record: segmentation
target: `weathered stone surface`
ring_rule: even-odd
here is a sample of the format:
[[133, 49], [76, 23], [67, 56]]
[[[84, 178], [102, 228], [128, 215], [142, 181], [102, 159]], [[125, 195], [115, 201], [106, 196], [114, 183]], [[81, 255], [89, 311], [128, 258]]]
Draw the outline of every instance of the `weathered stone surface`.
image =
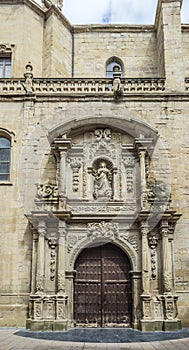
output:
[[[73, 286], [75, 262], [81, 251], [91, 244], [103, 244], [110, 241], [123, 249], [132, 263], [133, 313], [132, 324], [134, 328], [140, 327], [144, 330], [176, 330], [180, 328], [180, 319], [183, 326], [188, 326], [189, 300], [189, 244], [188, 227], [189, 205], [188, 176], [188, 141], [189, 115], [188, 104], [189, 98], [187, 85], [184, 80], [189, 70], [187, 61], [189, 34], [188, 27], [180, 25], [180, 1], [159, 1], [155, 26], [104, 25], [78, 26], [72, 27], [56, 6], [44, 10], [31, 1], [3, 0], [0, 5], [0, 57], [12, 53], [12, 78], [20, 78], [0, 81], [0, 136], [11, 138], [11, 156], [10, 181], [0, 181], [1, 199], [1, 221], [0, 244], [1, 251], [0, 326], [26, 326], [34, 330], [63, 330], [73, 325]], [[106, 64], [111, 57], [123, 63], [123, 78], [134, 78], [121, 81], [121, 95], [116, 99], [110, 87], [113, 81], [106, 81]], [[26, 72], [23, 67], [30, 62]]]

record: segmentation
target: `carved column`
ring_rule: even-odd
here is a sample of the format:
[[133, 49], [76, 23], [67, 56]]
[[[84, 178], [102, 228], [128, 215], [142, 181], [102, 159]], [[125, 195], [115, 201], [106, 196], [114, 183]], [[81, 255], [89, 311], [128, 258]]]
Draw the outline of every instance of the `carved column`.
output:
[[140, 178], [141, 198], [141, 209], [146, 210], [148, 210], [147, 195], [147, 187], [146, 180], [147, 176], [146, 161], [146, 156], [150, 154], [151, 151], [152, 139], [148, 138], [143, 138], [145, 139], [140, 138], [142, 139], [136, 139], [135, 142], [136, 151], [137, 151], [140, 163]]
[[36, 281], [36, 277], [35, 273], [36, 271], [37, 255], [37, 249], [38, 235], [37, 231], [31, 224], [31, 228], [33, 236], [33, 240], [32, 255], [32, 268], [31, 285], [31, 293], [34, 294], [36, 289], [35, 287]]
[[38, 244], [37, 261], [37, 265], [36, 284], [36, 293], [43, 293], [44, 291], [44, 276], [45, 270], [44, 272], [45, 254], [45, 242], [46, 226], [44, 221], [40, 221], [38, 225]]
[[65, 292], [65, 247], [66, 241], [65, 243], [66, 233], [66, 223], [62, 221], [60, 221], [59, 224], [59, 236], [58, 255], [58, 287], [57, 285], [58, 293], [60, 294], [64, 294]]
[[58, 150], [59, 154], [59, 193], [61, 197], [65, 197], [66, 195], [66, 155], [68, 150], [71, 146], [71, 140], [70, 138], [62, 137], [63, 138], [58, 138], [54, 139], [52, 146], [52, 148], [55, 152], [55, 154]]
[[141, 150], [139, 151], [140, 167], [140, 171], [141, 187], [141, 207], [142, 209], [146, 209], [146, 176], [145, 165], [145, 161], [146, 151], [145, 150]]
[[149, 266], [149, 255], [148, 238], [149, 226], [147, 222], [142, 220], [141, 225], [142, 251], [142, 283], [143, 295], [149, 295], [150, 293], [150, 285]]
[[141, 281], [141, 272], [137, 271], [133, 271], [131, 272], [132, 282], [132, 298], [133, 302], [132, 313], [132, 325], [134, 329], [138, 329], [139, 324], [139, 320], [141, 317], [141, 315], [139, 315], [139, 310], [141, 309], [139, 296], [141, 288], [140, 289]]
[[113, 173], [113, 199], [117, 201], [120, 199], [121, 195], [119, 192], [120, 192], [120, 188], [119, 173], [117, 169], [118, 168], [113, 168], [112, 175]]
[[[66, 329], [67, 327], [67, 305], [68, 297], [66, 294], [65, 276], [66, 260], [65, 252], [66, 244], [65, 240], [66, 238], [66, 223], [60, 220], [59, 225], [59, 236], [58, 257], [58, 283], [57, 287], [58, 291], [56, 298], [56, 325], [57, 329], [61, 329], [59, 328]], [[58, 327], [59, 322], [61, 322], [59, 326]]]
[[160, 228], [161, 233], [162, 237], [162, 245], [163, 265], [163, 285], [164, 293], [169, 293], [171, 292], [173, 287], [172, 272], [172, 260], [171, 262], [172, 257], [172, 253], [170, 249], [170, 246], [168, 236], [169, 228], [168, 223], [166, 220], [162, 220]]

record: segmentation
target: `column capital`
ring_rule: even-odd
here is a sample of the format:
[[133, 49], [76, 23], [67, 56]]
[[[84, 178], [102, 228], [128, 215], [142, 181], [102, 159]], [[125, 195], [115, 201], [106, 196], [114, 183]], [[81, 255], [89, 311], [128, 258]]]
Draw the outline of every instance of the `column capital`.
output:
[[59, 233], [59, 237], [65, 237], [67, 233], [66, 222], [62, 220], [60, 220], [59, 223], [58, 231]]
[[160, 231], [163, 237], [164, 235], [164, 237], [168, 236], [169, 226], [168, 220], [162, 220], [160, 224]]
[[72, 139], [70, 138], [63, 137], [61, 138], [56, 138], [54, 139], [52, 144], [51, 145], [51, 149], [55, 151], [59, 151], [60, 154], [65, 153], [71, 148], [72, 143]]
[[147, 152], [150, 153], [152, 144], [153, 143], [153, 139], [151, 138], [147, 138], [143, 137], [145, 138], [136, 138], [134, 144], [136, 150], [139, 156], [140, 156], [140, 153], [142, 157], [144, 151], [145, 155], [146, 155]]
[[37, 226], [37, 230], [39, 235], [43, 237], [44, 237], [47, 231], [46, 225], [45, 221], [39, 221], [38, 225]]
[[145, 220], [141, 220], [140, 223], [140, 229], [142, 236], [147, 236], [147, 235], [149, 231], [149, 223]]

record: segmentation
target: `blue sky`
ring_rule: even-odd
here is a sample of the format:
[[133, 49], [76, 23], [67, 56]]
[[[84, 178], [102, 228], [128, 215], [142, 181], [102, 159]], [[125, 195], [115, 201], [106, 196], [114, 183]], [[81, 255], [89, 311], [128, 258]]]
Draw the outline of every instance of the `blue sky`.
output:
[[[64, 14], [72, 24], [107, 23], [114, 23], [137, 24], [153, 24], [155, 16], [156, 8], [158, 0], [63, 0], [63, 12]], [[182, 23], [189, 23], [189, 0], [183, 0], [182, 12], [181, 13]], [[39, 3], [41, 3], [41, 0], [35, 0]]]

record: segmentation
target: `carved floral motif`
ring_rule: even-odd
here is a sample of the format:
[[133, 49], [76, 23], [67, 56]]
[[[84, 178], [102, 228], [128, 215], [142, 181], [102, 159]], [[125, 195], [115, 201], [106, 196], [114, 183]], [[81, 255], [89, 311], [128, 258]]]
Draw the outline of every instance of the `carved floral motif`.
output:
[[89, 223], [87, 229], [88, 227], [88, 237], [91, 237], [93, 241], [94, 240], [101, 238], [111, 239], [115, 239], [118, 235], [119, 229], [119, 225], [116, 223], [102, 221], [99, 223]]
[[51, 250], [50, 253], [50, 277], [51, 281], [54, 281], [55, 277], [56, 269], [56, 251], [57, 239], [55, 237], [51, 237], [49, 240], [49, 246]]
[[159, 240], [159, 238], [158, 234], [154, 233], [155, 232], [150, 232], [148, 236], [149, 248], [150, 246], [151, 252], [151, 277], [155, 279], [157, 275], [157, 251], [156, 251]]
[[84, 235], [70, 234], [68, 237], [68, 243], [67, 248], [68, 254], [72, 249], [77, 243], [79, 241], [85, 237]]
[[71, 158], [72, 157], [68, 158], [68, 162], [69, 162], [72, 169], [73, 174], [72, 183], [72, 187], [74, 192], [77, 192], [79, 188], [79, 171], [81, 167], [82, 163], [82, 158], [80, 157], [73, 157]]
[[58, 187], [55, 185], [50, 184], [46, 183], [48, 184], [38, 184], [37, 187], [36, 201], [47, 200], [57, 200], [58, 196]]

